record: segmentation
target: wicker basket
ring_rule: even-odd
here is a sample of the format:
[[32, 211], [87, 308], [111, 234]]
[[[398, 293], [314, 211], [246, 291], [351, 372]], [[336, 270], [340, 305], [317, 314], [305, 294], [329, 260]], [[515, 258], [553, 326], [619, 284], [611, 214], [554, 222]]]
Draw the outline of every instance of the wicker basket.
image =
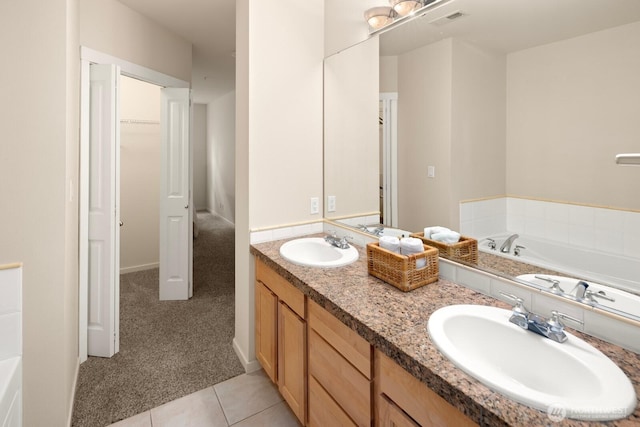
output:
[[[367, 247], [368, 273], [406, 292], [437, 281], [439, 272], [438, 265], [438, 249], [424, 245], [424, 252], [407, 256], [398, 254], [380, 247], [378, 243], [368, 243]], [[425, 260], [425, 266], [420, 268], [416, 267], [418, 260]]]
[[470, 237], [461, 236], [459, 242], [451, 244], [449, 244], [425, 238], [423, 232], [418, 233], [413, 233], [409, 236], [421, 239], [424, 244], [438, 248], [440, 255], [446, 258], [450, 259], [463, 261], [468, 263], [477, 264], [478, 260], [478, 255], [477, 240]]

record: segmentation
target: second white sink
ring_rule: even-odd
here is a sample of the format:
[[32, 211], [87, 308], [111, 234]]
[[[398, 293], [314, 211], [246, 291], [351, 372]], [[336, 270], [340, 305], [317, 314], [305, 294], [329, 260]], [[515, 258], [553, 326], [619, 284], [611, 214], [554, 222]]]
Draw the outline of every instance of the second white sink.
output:
[[625, 418], [634, 411], [637, 403], [635, 391], [630, 381], [621, 369], [600, 351], [574, 335], [567, 333], [568, 339], [565, 343], [558, 343], [517, 326], [509, 322], [511, 311], [495, 307], [472, 305], [453, 305], [439, 309], [433, 313], [428, 322], [428, 331], [432, 340], [438, 349], [458, 367], [490, 388], [518, 402], [551, 414], [580, 420], [601, 421]]
[[352, 246], [346, 249], [340, 249], [326, 242], [323, 238], [314, 237], [312, 238], [303, 238], [292, 240], [283, 244], [280, 248], [280, 253], [282, 257], [291, 262], [298, 265], [315, 267], [332, 268], [344, 266], [352, 263], [358, 260], [359, 256], [358, 250]]

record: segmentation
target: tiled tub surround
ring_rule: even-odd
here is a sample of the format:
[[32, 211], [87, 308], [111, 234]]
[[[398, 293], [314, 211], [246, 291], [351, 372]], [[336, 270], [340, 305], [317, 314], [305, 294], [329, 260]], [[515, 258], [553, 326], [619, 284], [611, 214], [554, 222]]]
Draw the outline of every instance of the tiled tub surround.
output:
[[[437, 350], [429, 338], [426, 327], [430, 314], [441, 307], [454, 304], [479, 304], [511, 308], [507, 304], [463, 286], [442, 279], [433, 284], [405, 293], [369, 275], [367, 271], [365, 251], [360, 247], [360, 258], [356, 263], [338, 269], [320, 269], [297, 266], [282, 259], [279, 254], [279, 248], [284, 241], [273, 241], [252, 245], [251, 253], [262, 260], [310, 298], [322, 306], [365, 339], [480, 425], [494, 426], [515, 425], [549, 425], [550, 421], [546, 414], [519, 404], [489, 389], [457, 368]], [[598, 348], [615, 362], [632, 379], [637, 395], [640, 395], [640, 355], [590, 336], [572, 330], [571, 332]], [[620, 426], [640, 423], [640, 408], [637, 407], [633, 415], [627, 419], [603, 424]], [[586, 423], [566, 419], [562, 425], [578, 426]], [[455, 264], [448, 264], [445, 269], [444, 274], [455, 274]], [[541, 362], [541, 375], [545, 371]]]
[[640, 259], [640, 212], [599, 207], [585, 206], [573, 204], [513, 197], [500, 197], [492, 199], [464, 202], [460, 203], [460, 230], [462, 234], [479, 238], [502, 233], [506, 231], [523, 234], [533, 237], [591, 250]]
[[22, 310], [22, 264], [0, 265], [0, 427], [18, 427], [22, 425]]

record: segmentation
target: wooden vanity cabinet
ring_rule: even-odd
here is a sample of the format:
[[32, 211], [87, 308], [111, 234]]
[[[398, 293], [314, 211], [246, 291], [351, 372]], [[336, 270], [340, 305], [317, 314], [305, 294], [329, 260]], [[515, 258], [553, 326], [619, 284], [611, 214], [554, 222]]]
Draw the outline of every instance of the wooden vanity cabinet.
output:
[[478, 426], [473, 421], [430, 389], [423, 383], [411, 375], [391, 359], [377, 349], [375, 355], [375, 372], [376, 426], [384, 427], [447, 426]]
[[279, 390], [283, 397], [302, 424], [306, 422], [307, 371], [306, 369], [307, 355], [306, 351], [307, 345], [305, 314], [305, 295], [257, 258], [256, 262], [255, 311], [256, 357], [271, 380], [278, 385]]
[[332, 426], [371, 426], [373, 418], [373, 383], [372, 346], [354, 331], [345, 325], [315, 302], [308, 300], [308, 382], [309, 386], [308, 409], [309, 414], [308, 425], [313, 427]]

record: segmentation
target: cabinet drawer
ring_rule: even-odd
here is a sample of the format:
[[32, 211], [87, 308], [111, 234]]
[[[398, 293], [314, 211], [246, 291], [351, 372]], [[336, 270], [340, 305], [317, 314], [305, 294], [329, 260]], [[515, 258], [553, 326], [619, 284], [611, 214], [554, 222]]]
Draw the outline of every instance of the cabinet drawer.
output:
[[[376, 349], [375, 356], [376, 398], [377, 414], [378, 421], [384, 420], [381, 410], [386, 407], [381, 401], [386, 396], [420, 425], [425, 427], [430, 426], [478, 426], [472, 420], [433, 391], [423, 383], [411, 375], [386, 355]], [[392, 414], [397, 420], [396, 414]]]
[[313, 376], [324, 389], [358, 426], [370, 426], [372, 418], [372, 406], [371, 402], [372, 390], [372, 383], [312, 329], [310, 329], [308, 337], [309, 350], [308, 351], [309, 363], [308, 367], [310, 376]]
[[340, 321], [319, 305], [311, 300], [308, 300], [308, 321], [309, 327], [317, 333], [338, 352], [363, 374], [368, 379], [372, 379], [372, 346], [355, 332]]
[[308, 427], [338, 426], [353, 427], [357, 426], [342, 409], [320, 385], [313, 376], [309, 376], [308, 389], [308, 404], [309, 418]]
[[256, 279], [262, 282], [293, 310], [297, 315], [304, 319], [305, 317], [305, 297], [303, 293], [288, 282], [281, 276], [259, 259], [256, 259]]

